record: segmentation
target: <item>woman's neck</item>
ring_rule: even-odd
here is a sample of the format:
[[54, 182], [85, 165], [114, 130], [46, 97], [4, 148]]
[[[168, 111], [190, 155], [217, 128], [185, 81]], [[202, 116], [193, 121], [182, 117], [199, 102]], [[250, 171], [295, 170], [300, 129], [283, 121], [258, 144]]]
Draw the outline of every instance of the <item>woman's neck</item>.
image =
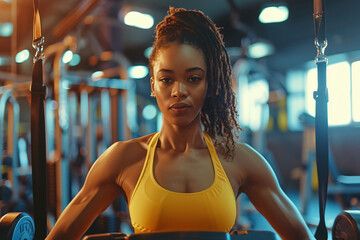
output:
[[169, 124], [164, 122], [160, 132], [158, 147], [164, 150], [173, 150], [181, 152], [185, 152], [191, 149], [199, 149], [206, 148], [206, 144], [204, 139], [200, 121], [199, 120], [198, 124], [192, 124], [185, 126], [178, 126]]

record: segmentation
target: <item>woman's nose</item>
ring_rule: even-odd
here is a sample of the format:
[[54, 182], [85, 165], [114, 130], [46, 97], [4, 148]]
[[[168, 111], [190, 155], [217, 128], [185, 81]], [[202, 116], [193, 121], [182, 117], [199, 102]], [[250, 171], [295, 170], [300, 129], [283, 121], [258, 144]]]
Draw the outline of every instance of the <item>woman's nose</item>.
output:
[[184, 97], [188, 95], [187, 88], [187, 86], [183, 83], [179, 82], [175, 82], [174, 86], [172, 90], [172, 96], [175, 97]]

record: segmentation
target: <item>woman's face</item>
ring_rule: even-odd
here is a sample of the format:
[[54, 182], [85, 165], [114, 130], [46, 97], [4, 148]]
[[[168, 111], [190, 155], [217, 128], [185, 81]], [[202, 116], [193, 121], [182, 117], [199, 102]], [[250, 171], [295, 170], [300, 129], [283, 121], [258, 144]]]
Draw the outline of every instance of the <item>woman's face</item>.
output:
[[195, 119], [200, 119], [200, 112], [204, 104], [207, 88], [207, 81], [206, 76], [207, 68], [205, 58], [201, 50], [188, 44], [171, 43], [158, 50], [159, 51], [153, 65], [153, 76], [151, 79], [151, 86], [157, 100], [158, 105], [163, 115], [164, 122], [167, 121], [173, 124], [182, 126], [190, 124]]

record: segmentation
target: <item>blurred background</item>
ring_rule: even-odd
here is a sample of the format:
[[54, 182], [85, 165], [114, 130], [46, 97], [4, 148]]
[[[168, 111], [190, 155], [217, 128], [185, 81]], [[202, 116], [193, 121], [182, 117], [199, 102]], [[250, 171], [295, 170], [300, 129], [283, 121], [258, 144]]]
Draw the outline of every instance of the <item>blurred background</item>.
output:
[[[160, 130], [161, 117], [154, 98], [150, 97], [150, 78], [147, 66], [156, 26], [165, 16], [170, 6], [201, 10], [212, 19], [221, 30], [232, 63], [234, 88], [237, 93], [240, 124], [244, 130], [240, 140], [251, 145], [266, 157], [277, 175], [280, 183], [304, 216], [310, 227], [318, 222], [316, 173], [314, 163], [314, 124], [315, 104], [313, 93], [317, 87], [312, 1], [294, 0], [212, 0], [202, 1], [180, 0], [52, 0], [39, 2], [45, 46], [44, 81], [47, 88], [46, 107], [46, 126], [48, 170], [48, 212], [50, 229], [63, 209], [81, 188], [88, 169], [101, 153], [114, 142], [141, 136]], [[327, 210], [328, 228], [332, 226], [333, 218], [344, 209], [359, 209], [358, 197], [360, 192], [360, 151], [358, 147], [360, 139], [360, 5], [359, 0], [328, 0], [326, 5], [328, 46], [325, 53], [328, 57], [328, 79], [329, 101], [328, 108], [330, 156], [329, 202]], [[33, 14], [32, 1], [20, 0], [0, 0], [0, 143], [2, 158], [1, 216], [10, 211], [32, 212], [31, 166], [30, 151], [30, 86], [34, 52], [32, 45], [32, 22]], [[88, 233], [117, 231], [132, 232], [124, 199], [120, 198], [97, 219]], [[239, 205], [238, 227], [256, 229], [272, 229], [258, 214], [246, 197], [242, 196]]]

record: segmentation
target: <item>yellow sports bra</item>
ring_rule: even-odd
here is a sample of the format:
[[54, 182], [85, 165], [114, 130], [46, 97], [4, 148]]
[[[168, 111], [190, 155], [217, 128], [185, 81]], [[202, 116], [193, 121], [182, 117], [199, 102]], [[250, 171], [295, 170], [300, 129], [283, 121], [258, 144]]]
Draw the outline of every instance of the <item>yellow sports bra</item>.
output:
[[210, 136], [204, 132], [204, 137], [211, 157], [215, 175], [213, 183], [209, 188], [199, 192], [189, 193], [181, 193], [168, 190], [159, 185], [155, 179], [153, 173], [153, 159], [159, 136], [159, 133], [154, 134], [149, 145], [144, 165], [141, 173], [130, 200], [129, 205], [129, 210], [132, 224], [136, 233], [149, 232], [184, 231], [214, 231], [229, 232], [234, 224], [236, 216], [236, 202], [232, 187], [219, 160]]

